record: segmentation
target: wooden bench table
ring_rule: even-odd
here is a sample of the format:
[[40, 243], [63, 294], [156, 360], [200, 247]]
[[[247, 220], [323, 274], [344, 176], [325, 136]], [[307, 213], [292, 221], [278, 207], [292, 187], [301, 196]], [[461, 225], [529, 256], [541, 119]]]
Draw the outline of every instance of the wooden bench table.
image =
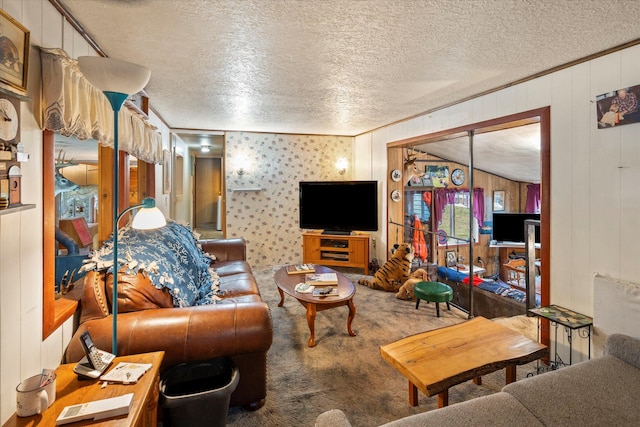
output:
[[476, 317], [462, 323], [410, 336], [380, 347], [381, 357], [409, 380], [409, 405], [418, 406], [418, 389], [428, 396], [438, 395], [438, 407], [448, 406], [448, 389], [453, 386], [472, 379], [477, 384], [481, 384], [481, 376], [505, 368], [507, 384], [516, 381], [516, 366], [531, 362], [547, 355], [549, 348], [510, 329], [483, 317]]

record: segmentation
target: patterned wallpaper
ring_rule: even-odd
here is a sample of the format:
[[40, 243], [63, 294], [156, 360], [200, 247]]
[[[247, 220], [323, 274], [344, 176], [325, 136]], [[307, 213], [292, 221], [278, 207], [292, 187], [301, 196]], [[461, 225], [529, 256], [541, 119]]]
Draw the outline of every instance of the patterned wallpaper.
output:
[[[298, 223], [298, 182], [310, 180], [351, 180], [352, 157], [354, 137], [268, 134], [241, 132], [227, 132], [226, 137], [226, 237], [243, 237], [247, 242], [247, 261], [254, 267], [302, 262], [302, 231]], [[349, 168], [343, 176], [338, 173], [335, 163], [341, 156], [349, 161]], [[237, 175], [237, 169], [244, 163], [245, 174]], [[257, 189], [261, 191], [236, 191], [242, 189]]]

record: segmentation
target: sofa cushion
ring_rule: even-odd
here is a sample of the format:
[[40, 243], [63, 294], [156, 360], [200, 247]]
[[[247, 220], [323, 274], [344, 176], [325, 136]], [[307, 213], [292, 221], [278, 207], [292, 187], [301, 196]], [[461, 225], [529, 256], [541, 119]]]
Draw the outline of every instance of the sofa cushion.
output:
[[640, 369], [640, 339], [621, 334], [611, 334], [607, 339], [605, 345], [605, 353], [616, 357]]
[[[128, 274], [123, 272], [118, 274], [118, 311], [122, 313], [141, 310], [160, 308], [169, 308], [173, 307], [173, 299], [167, 288], [156, 288], [141, 272], [136, 274]], [[106, 274], [106, 295], [110, 305], [112, 304], [113, 290], [113, 274]]]
[[79, 323], [81, 324], [89, 320], [98, 319], [108, 316], [111, 310], [106, 297], [104, 275], [96, 271], [89, 271], [85, 276], [83, 294], [80, 305], [81, 309], [81, 313]]
[[236, 274], [243, 273], [252, 274], [251, 268], [248, 262], [239, 260], [232, 261], [215, 262], [214, 265], [215, 270], [219, 277], [223, 277]]
[[242, 295], [255, 294], [259, 294], [257, 284], [252, 274], [248, 273], [240, 273], [221, 277], [219, 287], [223, 298], [225, 298]]
[[640, 411], [636, 410], [640, 397], [640, 370], [614, 356], [606, 355], [599, 358], [586, 361], [533, 377], [527, 378], [504, 387], [503, 391], [515, 397], [545, 425], [564, 425], [568, 426], [605, 425], [617, 426], [628, 425], [640, 425]]
[[455, 404], [423, 413], [406, 417], [383, 425], [385, 427], [414, 427], [435, 426], [440, 427], [475, 426], [510, 427], [516, 426], [523, 427], [544, 425], [513, 397], [506, 393], [501, 392]]

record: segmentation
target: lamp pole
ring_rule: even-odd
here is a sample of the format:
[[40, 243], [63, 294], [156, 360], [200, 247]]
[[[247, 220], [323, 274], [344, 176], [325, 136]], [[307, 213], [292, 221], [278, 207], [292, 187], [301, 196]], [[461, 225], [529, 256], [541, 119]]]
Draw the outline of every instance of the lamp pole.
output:
[[118, 238], [118, 209], [119, 193], [118, 188], [119, 174], [119, 157], [118, 153], [119, 135], [118, 118], [119, 112], [128, 95], [116, 92], [105, 91], [104, 93], [111, 105], [114, 112], [114, 134], [113, 138], [114, 144], [113, 148], [114, 152], [113, 177], [113, 201], [112, 205], [113, 209], [113, 275], [112, 273], [113, 281], [112, 309], [113, 313], [112, 320], [112, 353], [117, 355], [117, 324], [118, 302]]
[[113, 309], [112, 353], [117, 355], [117, 344], [118, 276], [118, 183], [119, 179], [118, 172], [118, 142], [119, 138], [118, 119], [119, 112], [129, 94], [137, 93], [148, 83], [150, 76], [150, 71], [144, 67], [124, 61], [109, 58], [93, 56], [80, 56], [78, 60], [79, 69], [89, 82], [104, 94], [114, 111], [114, 125], [113, 146], [114, 154], [113, 177], [113, 297], [112, 305]]

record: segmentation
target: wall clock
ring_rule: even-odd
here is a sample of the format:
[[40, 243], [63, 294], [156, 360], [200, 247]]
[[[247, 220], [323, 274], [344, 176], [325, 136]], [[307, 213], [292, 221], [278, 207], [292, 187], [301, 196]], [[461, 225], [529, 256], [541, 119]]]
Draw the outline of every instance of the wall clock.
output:
[[465, 180], [465, 174], [463, 170], [458, 168], [453, 170], [451, 176], [452, 183], [458, 186], [463, 184]]
[[6, 142], [18, 142], [14, 141], [18, 133], [19, 127], [19, 106], [16, 101], [13, 100], [8, 97], [0, 95], [0, 139]]

